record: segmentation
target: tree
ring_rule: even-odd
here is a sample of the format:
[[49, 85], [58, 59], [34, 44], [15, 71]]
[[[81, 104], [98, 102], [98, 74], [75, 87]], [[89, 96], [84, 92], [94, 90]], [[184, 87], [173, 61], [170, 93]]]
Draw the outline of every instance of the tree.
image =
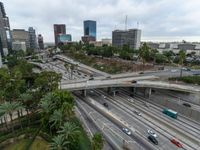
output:
[[59, 129], [63, 123], [64, 121], [64, 116], [61, 110], [55, 110], [54, 112], [50, 117], [49, 122], [51, 123], [51, 127], [56, 127], [54, 128]]
[[40, 95], [44, 95], [44, 94], [55, 90], [59, 88], [58, 87], [60, 81], [62, 77], [61, 75], [56, 73], [57, 72], [49, 71], [44, 71], [42, 72], [41, 72], [35, 80], [34, 86], [37, 90], [38, 91], [40, 92]]
[[148, 46], [145, 42], [142, 46], [141, 48], [140, 46], [139, 53], [139, 58], [142, 59], [143, 67], [143, 72], [144, 70], [145, 62], [149, 60], [150, 56], [150, 47], [148, 47]]
[[183, 64], [186, 58], [186, 54], [185, 51], [181, 50], [179, 52], [179, 63], [181, 66], [180, 73], [180, 77], [182, 77], [182, 70]]
[[50, 149], [53, 150], [67, 150], [67, 144], [69, 144], [69, 142], [67, 142], [63, 136], [64, 135], [60, 135], [56, 136], [53, 138], [51, 143], [50, 144]]
[[60, 130], [57, 132], [62, 135], [63, 135], [63, 137], [67, 140], [65, 141], [69, 142], [69, 147], [72, 146], [73, 148], [74, 143], [77, 143], [80, 132], [80, 131], [79, 127], [75, 124], [70, 122], [65, 122], [63, 126], [61, 126]]
[[54, 98], [52, 93], [49, 93], [45, 95], [41, 100], [39, 104], [39, 106], [41, 110], [42, 114], [42, 119], [41, 117], [43, 127], [46, 127], [48, 124], [50, 116], [55, 109], [53, 103], [52, 103]]
[[95, 133], [92, 139], [92, 149], [95, 150], [102, 150], [104, 143], [102, 135], [99, 133]]
[[6, 116], [9, 115], [11, 123], [12, 132], [14, 133], [14, 129], [12, 125], [13, 117], [13, 112], [15, 111], [19, 111], [17, 110], [22, 109], [22, 105], [20, 103], [16, 102], [11, 102], [13, 103], [9, 102], [6, 102], [0, 105], [0, 114], [4, 114], [4, 118], [5, 117], [4, 120], [7, 125], [7, 118]]

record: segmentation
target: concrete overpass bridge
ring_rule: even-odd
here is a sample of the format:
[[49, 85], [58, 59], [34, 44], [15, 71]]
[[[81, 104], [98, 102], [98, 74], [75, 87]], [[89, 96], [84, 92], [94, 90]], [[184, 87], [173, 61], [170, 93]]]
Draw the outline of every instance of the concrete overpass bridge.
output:
[[86, 91], [87, 89], [106, 88], [126, 87], [132, 87], [134, 92], [134, 88], [145, 88], [146, 90], [147, 95], [149, 95], [151, 94], [151, 90], [152, 88], [159, 89], [164, 89], [169, 90], [180, 91], [190, 93], [200, 93], [200, 88], [196, 86], [183, 85], [179, 84], [171, 84], [173, 83], [151, 80], [154, 79], [158, 79], [157, 77], [153, 76], [143, 76], [141, 77], [136, 77], [120, 78], [114, 79], [94, 80], [89, 80], [85, 81], [83, 80], [79, 82], [80, 81], [76, 81], [69, 83], [61, 83], [60, 88], [64, 90], [75, 91], [82, 90], [84, 94], [85, 95], [86, 95]]

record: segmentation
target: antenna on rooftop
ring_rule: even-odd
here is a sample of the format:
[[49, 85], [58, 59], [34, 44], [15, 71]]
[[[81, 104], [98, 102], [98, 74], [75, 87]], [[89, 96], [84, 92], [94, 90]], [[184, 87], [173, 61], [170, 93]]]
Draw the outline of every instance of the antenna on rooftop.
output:
[[127, 22], [128, 16], [126, 14], [125, 23], [125, 30], [127, 30]]

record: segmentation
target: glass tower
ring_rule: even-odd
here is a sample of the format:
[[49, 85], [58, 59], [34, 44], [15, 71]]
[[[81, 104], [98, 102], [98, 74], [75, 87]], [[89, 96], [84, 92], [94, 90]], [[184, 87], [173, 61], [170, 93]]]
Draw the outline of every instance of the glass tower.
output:
[[84, 36], [90, 36], [95, 38], [96, 41], [96, 21], [89, 20], [85, 20], [87, 21], [84, 21]]

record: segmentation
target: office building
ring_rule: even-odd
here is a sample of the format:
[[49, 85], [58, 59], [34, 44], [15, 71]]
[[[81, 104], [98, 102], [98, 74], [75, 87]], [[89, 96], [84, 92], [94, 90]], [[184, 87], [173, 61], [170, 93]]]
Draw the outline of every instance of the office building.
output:
[[22, 41], [13, 41], [12, 43], [12, 47], [14, 51], [24, 50], [22, 51], [26, 52], [27, 48], [26, 50], [26, 43]]
[[43, 37], [40, 33], [38, 36], [38, 43], [40, 51], [42, 49], [44, 49], [44, 44]]
[[25, 42], [26, 46], [26, 49], [29, 49], [30, 47], [29, 36], [29, 32], [24, 30], [25, 29], [13, 29], [11, 33], [13, 42], [17, 42], [15, 41], [21, 42]]
[[12, 48], [11, 45], [10, 27], [9, 23], [9, 19], [6, 15], [6, 14], [3, 3], [1, 1], [0, 3], [0, 41], [1, 47], [0, 52], [2, 57], [6, 56], [8, 53], [8, 49], [11, 49]]
[[118, 47], [123, 47], [123, 45], [127, 44], [131, 47], [129, 48], [138, 49], [139, 49], [141, 41], [141, 30], [137, 29], [130, 29], [128, 30], [116, 30], [112, 32], [112, 45]]
[[68, 42], [71, 42], [72, 40], [72, 38], [70, 34], [59, 34], [57, 40], [58, 38], [58, 44], [64, 44]]
[[96, 32], [96, 21], [89, 20], [85, 20], [87, 21], [84, 21], [84, 37], [83, 35], [82, 40], [85, 44], [86, 42], [89, 43], [91, 41], [96, 41], [96, 35], [97, 37]]
[[65, 24], [54, 24], [54, 30], [55, 44], [57, 47], [58, 43], [58, 38], [59, 34], [66, 34], [66, 28]]
[[30, 49], [35, 50], [37, 48], [36, 37], [36, 33], [33, 27], [29, 27], [28, 31], [29, 35]]

